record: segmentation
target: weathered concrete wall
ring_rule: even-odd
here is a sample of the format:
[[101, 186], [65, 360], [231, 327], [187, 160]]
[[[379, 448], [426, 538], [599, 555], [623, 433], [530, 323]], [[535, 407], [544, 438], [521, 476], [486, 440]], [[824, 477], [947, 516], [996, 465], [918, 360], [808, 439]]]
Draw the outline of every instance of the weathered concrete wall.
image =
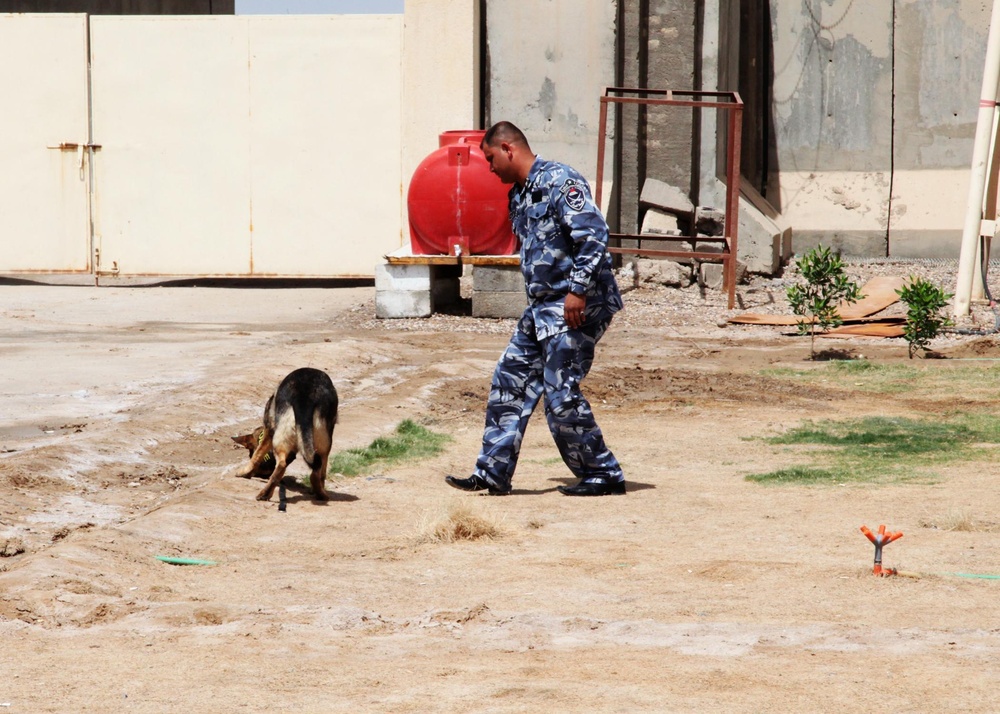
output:
[[893, 77], [892, 51], [893, 13], [892, 0], [807, 0], [803, 3], [786, 0], [771, 0], [774, 66], [772, 113], [775, 127], [776, 165], [770, 167], [768, 198], [793, 226], [795, 249], [820, 242], [850, 253], [885, 255], [892, 165]]
[[918, 257], [957, 257], [963, 220], [990, 8], [983, 0], [867, 0], [772, 0], [775, 144], [777, 165], [770, 168], [768, 197], [793, 227], [796, 252], [821, 242], [851, 255]]
[[402, 100], [403, 114], [400, 118], [402, 143], [401, 164], [403, 183], [401, 190], [401, 221], [404, 244], [409, 242], [407, 194], [414, 171], [423, 159], [438, 148], [438, 137], [444, 131], [478, 129], [480, 110], [479, 82], [480, 34], [480, 3], [466, 0], [407, 0], [403, 14]]
[[[656, 0], [649, 3], [648, 61], [645, 87], [681, 90], [695, 89], [695, 20], [696, 4], [688, 0]], [[692, 132], [693, 114], [692, 109], [677, 107], [656, 107], [648, 109], [646, 130], [647, 134], [646, 175], [688, 190], [690, 195], [695, 193], [694, 180], [698, 173], [692, 162], [695, 145]]]
[[970, 170], [991, 8], [991, 3], [971, 0], [932, 2], [925, 0], [896, 0], [895, 52], [896, 86], [893, 189], [889, 241], [890, 255], [958, 258], [970, 181]]
[[[637, 233], [641, 221], [639, 197], [646, 177], [661, 180], [695, 194], [699, 172], [694, 165], [699, 144], [692, 133], [694, 115], [690, 109], [667, 107], [645, 108], [626, 107], [621, 110], [621, 140], [618, 147], [621, 162], [618, 171], [618, 226], [622, 232]], [[619, 69], [622, 87], [684, 90], [695, 89], [695, 59], [697, 52], [695, 26], [699, 4], [684, 0], [619, 0], [622, 6], [619, 16]]]
[[522, 0], [488, 0], [486, 14], [488, 53], [486, 124], [508, 119], [523, 129], [536, 153], [572, 165], [593, 181], [596, 175], [597, 145], [600, 97], [606, 87], [614, 84], [616, 3], [610, 0], [555, 0], [527, 3]]
[[[821, 242], [848, 255], [956, 257], [961, 236], [990, 9], [986, 0], [760, 0], [738, 4], [733, 0], [558, 0], [528, 4], [517, 0], [486, 0], [489, 43], [487, 121], [508, 118], [522, 125], [540, 153], [573, 163], [593, 178], [599, 96], [604, 86], [743, 91], [750, 61], [772, 71], [754, 78], [756, 88], [771, 82], [771, 101], [750, 102], [744, 139], [759, 142], [746, 155], [759, 173], [751, 178], [791, 229], [797, 253]], [[617, 164], [606, 166], [605, 178], [616, 181], [609, 220], [621, 232], [637, 232], [642, 218], [638, 197], [647, 176], [687, 189], [698, 203], [712, 202], [713, 180], [708, 176], [710, 144], [690, 112], [625, 108], [619, 111], [615, 132]], [[762, 41], [770, 44], [756, 56], [740, 44]], [[742, 37], [752, 22], [763, 22], [752, 36]], [[702, 131], [713, 131], [712, 122], [703, 122]]]

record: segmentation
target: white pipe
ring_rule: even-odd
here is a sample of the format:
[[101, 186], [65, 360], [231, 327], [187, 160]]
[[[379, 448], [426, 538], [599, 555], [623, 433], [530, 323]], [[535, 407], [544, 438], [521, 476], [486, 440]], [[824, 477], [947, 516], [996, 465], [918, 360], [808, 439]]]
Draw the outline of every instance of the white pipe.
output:
[[1000, 81], [1000, 0], [994, 0], [991, 16], [973, 155], [969, 195], [963, 231], [953, 310], [955, 317], [968, 316], [983, 212], [984, 193], [991, 142], [994, 131], [994, 111], [997, 106], [998, 88]]

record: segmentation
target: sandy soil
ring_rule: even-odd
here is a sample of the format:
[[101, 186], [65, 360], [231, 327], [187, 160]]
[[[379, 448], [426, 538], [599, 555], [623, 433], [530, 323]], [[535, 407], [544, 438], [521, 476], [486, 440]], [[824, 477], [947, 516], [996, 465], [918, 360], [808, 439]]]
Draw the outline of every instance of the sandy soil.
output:
[[[1000, 652], [996, 582], [933, 573], [1000, 573], [1000, 491], [992, 464], [946, 468], [935, 482], [885, 486], [763, 487], [743, 478], [795, 458], [758, 439], [812, 419], [878, 414], [932, 415], [962, 407], [963, 398], [943, 403], [911, 394], [893, 400], [832, 387], [801, 388], [760, 372], [774, 365], [811, 370], [807, 341], [780, 328], [727, 326], [720, 298], [690, 290], [639, 289], [626, 294], [627, 309], [604, 340], [587, 388], [609, 442], [627, 470], [628, 496], [597, 499], [564, 498], [554, 487], [571, 481], [540, 419], [528, 433], [512, 497], [494, 498], [449, 490], [442, 475], [467, 473], [477, 452], [489, 374], [514, 322], [442, 315], [427, 320], [373, 321], [374, 289], [96, 288], [0, 285], [0, 553], [0, 712], [130, 711], [337, 712], [672, 712], [995, 711]], [[334, 449], [364, 446], [408, 417], [454, 437], [443, 455], [364, 477], [330, 479], [334, 502], [318, 505], [292, 479], [307, 473], [299, 461], [290, 467], [288, 512], [253, 499], [261, 484], [224, 475], [246, 456], [228, 438], [256, 426], [265, 399], [283, 375], [301, 365], [329, 371], [343, 399]], [[500, 526], [500, 538], [448, 543], [427, 538], [429, 528], [459, 505]], [[858, 529], [883, 524], [906, 535], [886, 548], [885, 564], [924, 573], [920, 578], [873, 578], [871, 546]], [[907, 360], [902, 340], [837, 340], [823, 343], [835, 353], [884, 361]], [[781, 311], [780, 289], [765, 282], [739, 291], [744, 309]], [[994, 343], [964, 336], [941, 346], [944, 353], [991, 358], [1000, 354]], [[965, 532], [934, 527], [957, 512], [982, 526]], [[157, 555], [212, 560], [215, 566], [169, 565]], [[975, 395], [977, 409], [1000, 403], [996, 395]], [[925, 360], [920, 369], [945, 369], [950, 360]]]

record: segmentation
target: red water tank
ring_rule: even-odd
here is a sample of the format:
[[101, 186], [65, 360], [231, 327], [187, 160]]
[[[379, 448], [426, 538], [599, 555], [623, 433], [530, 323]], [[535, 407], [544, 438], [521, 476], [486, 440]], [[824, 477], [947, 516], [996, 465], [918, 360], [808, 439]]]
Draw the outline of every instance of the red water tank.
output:
[[445, 131], [439, 135], [439, 148], [424, 159], [416, 169], [410, 183], [407, 200], [411, 245], [413, 254], [447, 254], [508, 255], [517, 252], [517, 242], [510, 225], [507, 194], [510, 186], [504, 184], [492, 173], [479, 145], [486, 131], [480, 130]]

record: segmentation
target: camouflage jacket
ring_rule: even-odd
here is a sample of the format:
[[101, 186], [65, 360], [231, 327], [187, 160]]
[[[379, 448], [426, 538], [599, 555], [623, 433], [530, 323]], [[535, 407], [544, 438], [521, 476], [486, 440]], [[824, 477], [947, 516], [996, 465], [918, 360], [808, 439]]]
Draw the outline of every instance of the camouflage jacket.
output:
[[588, 183], [580, 173], [566, 165], [536, 157], [524, 186], [513, 185], [509, 193], [509, 213], [513, 229], [520, 242], [520, 260], [529, 304], [518, 326], [523, 331], [543, 339], [568, 329], [563, 316], [563, 302], [568, 292], [586, 296], [585, 323], [606, 321], [624, 305], [614, 277], [611, 256], [607, 251], [608, 227], [603, 215], [592, 199]]

